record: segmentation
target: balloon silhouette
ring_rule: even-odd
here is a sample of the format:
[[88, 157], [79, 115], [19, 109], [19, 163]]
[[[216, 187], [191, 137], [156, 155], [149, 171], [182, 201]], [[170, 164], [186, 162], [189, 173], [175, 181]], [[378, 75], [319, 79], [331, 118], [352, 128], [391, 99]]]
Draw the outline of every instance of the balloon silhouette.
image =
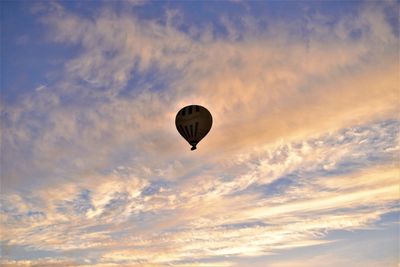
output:
[[212, 117], [210, 112], [205, 108], [201, 106], [197, 105], [191, 105], [183, 108], [177, 113], [175, 121], [176, 127], [178, 131], [187, 142], [192, 146], [191, 150], [195, 150], [197, 145], [207, 134], [210, 130], [212, 125]]

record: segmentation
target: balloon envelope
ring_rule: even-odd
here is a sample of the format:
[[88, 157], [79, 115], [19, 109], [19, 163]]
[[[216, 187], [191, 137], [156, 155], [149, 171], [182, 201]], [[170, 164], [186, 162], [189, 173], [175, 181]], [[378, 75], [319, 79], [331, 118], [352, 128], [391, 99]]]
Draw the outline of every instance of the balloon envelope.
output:
[[175, 121], [176, 127], [178, 131], [187, 142], [192, 146], [191, 150], [195, 150], [198, 143], [207, 135], [211, 128], [212, 124], [212, 117], [210, 112], [205, 108], [201, 106], [197, 105], [191, 105], [183, 108], [177, 113]]

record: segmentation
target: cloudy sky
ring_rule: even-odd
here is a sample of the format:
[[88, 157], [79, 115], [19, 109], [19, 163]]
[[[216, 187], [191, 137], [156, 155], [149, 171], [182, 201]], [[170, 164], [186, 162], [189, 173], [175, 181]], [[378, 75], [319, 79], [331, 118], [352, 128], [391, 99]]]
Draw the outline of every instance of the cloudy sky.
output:
[[[1, 261], [1, 266], [177, 266], [203, 267], [399, 266], [399, 154], [400, 150], [399, 85], [399, 53], [398, 2], [298, 1], [238, 1], [50, 1], [1, 1]], [[175, 116], [180, 107], [195, 103], [207, 107], [215, 121], [208, 135], [194, 152], [175, 129]]]

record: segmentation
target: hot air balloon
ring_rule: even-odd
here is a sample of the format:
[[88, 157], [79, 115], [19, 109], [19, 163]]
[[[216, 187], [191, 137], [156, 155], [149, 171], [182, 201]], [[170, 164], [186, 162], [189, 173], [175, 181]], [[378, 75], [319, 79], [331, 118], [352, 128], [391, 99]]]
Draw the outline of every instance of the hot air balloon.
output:
[[191, 150], [195, 150], [197, 145], [207, 134], [210, 130], [212, 125], [212, 117], [210, 112], [205, 108], [201, 106], [197, 105], [190, 105], [183, 108], [177, 113], [175, 121], [176, 127], [178, 131], [187, 142], [192, 146]]

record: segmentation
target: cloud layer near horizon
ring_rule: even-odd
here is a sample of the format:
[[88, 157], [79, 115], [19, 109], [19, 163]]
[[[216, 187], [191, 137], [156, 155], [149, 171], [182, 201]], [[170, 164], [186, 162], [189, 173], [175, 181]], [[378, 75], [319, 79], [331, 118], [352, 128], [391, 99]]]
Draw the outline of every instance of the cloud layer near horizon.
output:
[[[239, 266], [238, 259], [264, 256], [288, 249], [335, 242], [325, 237], [333, 230], [354, 230], [378, 227], [384, 215], [398, 211], [399, 92], [398, 38], [387, 21], [384, 10], [394, 4], [368, 4], [361, 7], [355, 16], [331, 17], [320, 13], [305, 16], [302, 21], [272, 20], [243, 16], [239, 21], [221, 16], [225, 34], [221, 35], [211, 26], [187, 24], [179, 10], [167, 10], [163, 20], [140, 18], [129, 12], [117, 12], [105, 6], [93, 19], [77, 14], [56, 3], [35, 6], [42, 24], [48, 29], [48, 41], [78, 47], [80, 52], [65, 63], [60, 80], [24, 95], [14, 104], [5, 104], [2, 114], [2, 252], [4, 265], [23, 265], [177, 266]], [[214, 119], [213, 129], [194, 154], [174, 130], [174, 115], [179, 108], [193, 102], [210, 108]], [[16, 260], [6, 252], [16, 247], [29, 251], [46, 251], [50, 256], [40, 258]]]

